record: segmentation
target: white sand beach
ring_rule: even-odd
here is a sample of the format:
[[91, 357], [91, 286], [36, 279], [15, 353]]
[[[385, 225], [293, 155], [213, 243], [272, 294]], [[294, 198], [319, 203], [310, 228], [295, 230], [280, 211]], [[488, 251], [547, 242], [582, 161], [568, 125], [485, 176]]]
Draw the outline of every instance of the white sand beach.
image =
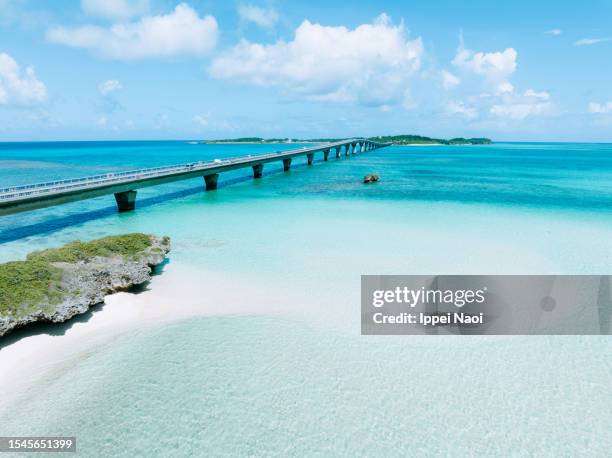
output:
[[44, 333], [26, 336], [0, 349], [0, 412], [18, 397], [27, 394], [27, 389], [44, 377], [56, 370], [77, 364], [80, 358], [118, 336], [136, 328], [141, 329], [200, 315], [263, 314], [273, 315], [282, 313], [290, 293], [279, 288], [270, 291], [254, 282], [240, 281], [240, 289], [236, 287], [237, 282], [217, 273], [192, 271], [174, 266], [167, 266], [163, 274], [153, 277], [146, 289], [138, 293], [122, 292], [107, 296], [104, 304], [100, 307], [95, 307], [89, 319], [83, 322], [76, 317], [71, 321], [55, 325], [59, 329], [66, 328], [64, 335], [52, 335]]

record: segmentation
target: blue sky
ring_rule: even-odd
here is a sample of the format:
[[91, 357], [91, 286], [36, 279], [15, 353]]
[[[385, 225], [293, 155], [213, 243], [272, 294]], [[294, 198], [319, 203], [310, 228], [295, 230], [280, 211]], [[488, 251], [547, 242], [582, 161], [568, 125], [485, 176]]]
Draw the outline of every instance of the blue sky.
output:
[[612, 141], [612, 5], [606, 1], [385, 1], [371, 2], [307, 1], [247, 1], [89, 0], [0, 0], [0, 140], [56, 140], [217, 138], [244, 136], [316, 137], [413, 133], [434, 136], [486, 136], [498, 140], [552, 141]]

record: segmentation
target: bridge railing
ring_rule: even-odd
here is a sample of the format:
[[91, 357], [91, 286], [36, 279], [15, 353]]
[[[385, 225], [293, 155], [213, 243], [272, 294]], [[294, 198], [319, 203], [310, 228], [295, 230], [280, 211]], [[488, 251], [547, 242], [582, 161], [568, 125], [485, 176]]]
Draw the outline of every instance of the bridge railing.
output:
[[0, 200], [6, 200], [74, 189], [85, 189], [102, 185], [118, 183], [131, 180], [151, 178], [176, 173], [205, 170], [216, 166], [236, 164], [242, 162], [250, 162], [254, 160], [265, 160], [281, 155], [290, 155], [300, 153], [314, 152], [345, 145], [352, 142], [363, 141], [363, 137], [337, 142], [291, 150], [279, 151], [257, 155], [240, 156], [206, 161], [198, 161], [193, 163], [163, 166], [116, 172], [77, 178], [65, 179], [26, 185], [21, 185], [0, 189]]

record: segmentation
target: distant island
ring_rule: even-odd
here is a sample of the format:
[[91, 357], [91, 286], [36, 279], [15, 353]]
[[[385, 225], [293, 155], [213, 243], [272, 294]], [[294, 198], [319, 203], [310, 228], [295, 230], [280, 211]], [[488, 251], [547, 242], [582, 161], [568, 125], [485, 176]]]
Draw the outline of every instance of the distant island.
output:
[[381, 136], [368, 138], [370, 140], [385, 143], [391, 143], [394, 145], [429, 145], [433, 144], [446, 145], [474, 145], [493, 144], [492, 140], [488, 138], [463, 138], [461, 137], [449, 139], [444, 139], [432, 138], [424, 136], [414, 135], [397, 135], [395, 136]]
[[[384, 143], [391, 143], [394, 145], [476, 145], [493, 144], [492, 140], [487, 138], [462, 138], [442, 139], [416, 135], [397, 135], [393, 136], [381, 136], [369, 137], [368, 140]], [[279, 144], [302, 143], [323, 143], [339, 141], [344, 139], [338, 138], [295, 139], [289, 138], [271, 138], [267, 139], [259, 137], [239, 137], [241, 138], [205, 140], [194, 143], [207, 144]]]
[[196, 143], [207, 144], [239, 144], [243, 143], [250, 144], [279, 144], [302, 143], [322, 143], [338, 141], [343, 139], [336, 139], [332, 138], [326, 139], [303, 139], [281, 138], [274, 138], [266, 139], [259, 137], [240, 137], [242, 138], [224, 139], [204, 140]]

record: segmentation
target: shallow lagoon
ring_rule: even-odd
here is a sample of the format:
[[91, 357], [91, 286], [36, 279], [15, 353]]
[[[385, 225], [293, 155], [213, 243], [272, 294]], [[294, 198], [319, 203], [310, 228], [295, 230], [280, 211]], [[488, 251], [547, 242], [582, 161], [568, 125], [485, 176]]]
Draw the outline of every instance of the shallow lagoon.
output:
[[[219, 296], [216, 316], [202, 316], [135, 329], [76, 353], [39, 379], [0, 416], [5, 434], [76, 434], [80, 450], [92, 455], [132, 456], [157, 452], [165, 454], [291, 455], [451, 453], [603, 455], [612, 444], [609, 428], [612, 409], [612, 345], [606, 337], [431, 338], [401, 337], [359, 337], [359, 275], [370, 273], [608, 273], [611, 259], [612, 145], [504, 144], [478, 147], [423, 147], [387, 148], [357, 156], [293, 169], [289, 174], [274, 173], [257, 182], [241, 180], [244, 172], [221, 178], [234, 182], [212, 193], [203, 193], [200, 179], [139, 192], [143, 204], [134, 214], [115, 214], [112, 197], [5, 218], [0, 223], [0, 260], [19, 259], [30, 250], [80, 239], [139, 230], [172, 236], [174, 246], [167, 272], [188, 273], [177, 280], [176, 302], [191, 300], [183, 294], [204, 294], [211, 289], [232, 287], [215, 279], [230, 279], [234, 289], [247, 291], [239, 313]], [[0, 148], [0, 160], [44, 162], [46, 166], [24, 164], [28, 175], [47, 179], [51, 162], [60, 174], [80, 161], [83, 175], [107, 166], [119, 169], [259, 152], [260, 146], [223, 145], [207, 146], [164, 143], [160, 145], [117, 145], [134, 162], [125, 164], [101, 147], [91, 165], [75, 151]], [[379, 173], [382, 182], [365, 187], [359, 179], [368, 172]], [[3, 172], [3, 183], [23, 182], [23, 177]]]

